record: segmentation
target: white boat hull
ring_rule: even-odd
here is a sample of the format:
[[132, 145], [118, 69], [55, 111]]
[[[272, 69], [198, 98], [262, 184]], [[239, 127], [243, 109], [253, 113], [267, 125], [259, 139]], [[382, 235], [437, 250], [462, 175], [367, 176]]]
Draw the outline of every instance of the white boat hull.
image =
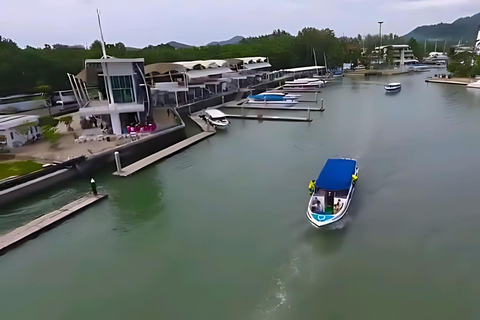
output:
[[[311, 204], [314, 199], [315, 194], [312, 195], [309, 202], [308, 207], [306, 211], [306, 215], [310, 223], [316, 228], [323, 228], [331, 225], [339, 221], [347, 214], [355, 189], [356, 183], [352, 181], [346, 202], [340, 211], [333, 215], [328, 215], [316, 213], [311, 211]], [[358, 176], [358, 172], [359, 170], [358, 165], [355, 169], [355, 175]]]
[[286, 108], [294, 106], [299, 102], [297, 101], [292, 100], [290, 101], [261, 101], [249, 100], [248, 99], [247, 104], [259, 106], [267, 106], [284, 107]]

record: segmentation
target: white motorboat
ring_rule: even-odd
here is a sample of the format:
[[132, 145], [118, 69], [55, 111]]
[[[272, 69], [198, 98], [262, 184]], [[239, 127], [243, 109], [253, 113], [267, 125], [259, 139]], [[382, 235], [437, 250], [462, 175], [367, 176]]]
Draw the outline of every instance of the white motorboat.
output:
[[390, 83], [384, 87], [387, 93], [388, 92], [397, 92], [401, 90], [401, 83]]
[[320, 87], [325, 87], [326, 81], [318, 79], [319, 78], [302, 78], [304, 79], [299, 79], [291, 81], [286, 81], [283, 87], [284, 90], [286, 90], [294, 92], [312, 92], [319, 91]]
[[218, 129], [224, 129], [231, 123], [226, 119], [226, 115], [221, 111], [217, 109], [206, 109], [204, 113], [205, 114], [200, 115], [200, 117], [207, 121], [211, 125], [215, 128]]
[[346, 214], [350, 204], [356, 184], [359, 169], [356, 159], [344, 158], [338, 159], [328, 159], [324, 167], [320, 173], [316, 181], [312, 180], [309, 187], [311, 195], [306, 212], [307, 218], [314, 227], [320, 228], [329, 225], [342, 219]]
[[296, 100], [297, 100], [302, 96], [298, 94], [293, 94], [282, 92], [270, 91], [268, 91], [262, 94], [267, 95], [272, 95], [281, 96], [287, 99]]
[[46, 107], [46, 100], [40, 92], [39, 94], [26, 94], [16, 95], [0, 98], [0, 113], [14, 113], [32, 110], [38, 109]]
[[478, 80], [478, 81], [470, 83], [465, 87], [470, 88], [480, 89], [480, 80]]
[[267, 106], [284, 107], [292, 107], [298, 103], [298, 95], [292, 95], [273, 93], [274, 94], [268, 93], [264, 93], [257, 95], [252, 95], [248, 96], [247, 104]]

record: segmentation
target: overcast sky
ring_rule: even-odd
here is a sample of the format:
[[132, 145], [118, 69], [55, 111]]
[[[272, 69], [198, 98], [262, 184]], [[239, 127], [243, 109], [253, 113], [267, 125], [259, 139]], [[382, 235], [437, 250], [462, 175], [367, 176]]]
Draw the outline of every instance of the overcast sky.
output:
[[338, 35], [355, 36], [359, 34], [378, 33], [378, 21], [384, 21], [381, 33], [393, 33], [403, 35], [419, 25], [432, 24], [442, 22], [452, 22], [460, 17], [472, 15], [480, 11], [480, 1], [474, 0], [330, 0], [186, 0], [1, 0], [0, 21], [0, 35], [10, 38], [23, 47], [27, 45], [42, 47], [45, 43], [80, 44], [90, 44], [99, 37], [96, 9], [100, 9], [105, 41], [109, 43], [122, 42], [127, 46], [142, 47], [151, 44], [165, 43], [171, 40], [194, 45], [206, 44], [212, 41], [228, 39], [236, 35], [251, 36], [270, 33], [275, 29], [283, 29], [295, 35], [302, 27], [331, 28]]

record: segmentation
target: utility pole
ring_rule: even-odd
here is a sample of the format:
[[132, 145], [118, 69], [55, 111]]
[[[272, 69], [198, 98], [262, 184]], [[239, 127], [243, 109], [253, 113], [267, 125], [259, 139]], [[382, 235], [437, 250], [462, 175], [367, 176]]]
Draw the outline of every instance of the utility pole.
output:
[[382, 45], [382, 37], [381, 30], [383, 22], [384, 21], [380, 21], [378, 22], [379, 24], [379, 31], [380, 41], [380, 45], [378, 64], [378, 69], [380, 69], [380, 50], [382, 53], [382, 57], [383, 55], [383, 50], [381, 49]]

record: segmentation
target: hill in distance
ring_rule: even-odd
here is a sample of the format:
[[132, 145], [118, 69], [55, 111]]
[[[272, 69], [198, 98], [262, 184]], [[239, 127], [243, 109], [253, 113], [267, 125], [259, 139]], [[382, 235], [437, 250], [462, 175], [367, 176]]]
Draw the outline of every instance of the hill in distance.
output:
[[[243, 36], [236, 36], [228, 40], [222, 41], [214, 41], [207, 44], [207, 46], [211, 46], [218, 45], [222, 46], [224, 45], [237, 44], [241, 42], [244, 38]], [[194, 47], [194, 46], [181, 43], [175, 41], [171, 41], [167, 43], [167, 44], [177, 49], [186, 49]]]
[[462, 39], [462, 43], [473, 46], [475, 42], [480, 22], [480, 13], [478, 13], [469, 17], [460, 18], [451, 23], [441, 23], [433, 25], [427, 25], [418, 27], [413, 30], [404, 36], [404, 39], [408, 41], [412, 37], [416, 39], [420, 43], [426, 39], [429, 40], [437, 39], [444, 42], [446, 39], [448, 44], [457, 44]]

